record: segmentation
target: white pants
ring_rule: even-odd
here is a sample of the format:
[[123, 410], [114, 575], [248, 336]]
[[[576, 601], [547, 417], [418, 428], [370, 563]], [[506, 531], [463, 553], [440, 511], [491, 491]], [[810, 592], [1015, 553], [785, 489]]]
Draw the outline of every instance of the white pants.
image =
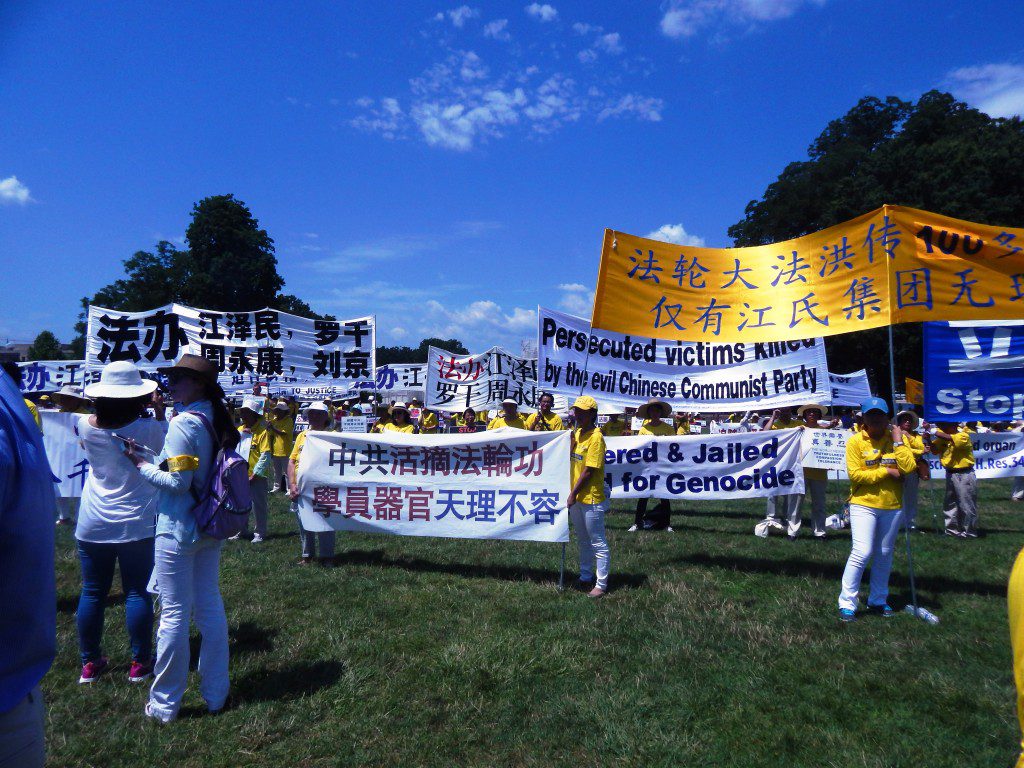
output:
[[202, 637], [199, 662], [200, 692], [210, 710], [215, 711], [224, 706], [229, 690], [228, 665], [228, 626], [219, 586], [219, 561], [222, 541], [206, 537], [191, 545], [180, 545], [172, 536], [159, 535], [155, 541], [154, 579], [160, 599], [159, 627], [157, 633], [157, 655], [154, 681], [150, 692], [149, 709], [153, 715], [166, 722], [174, 719], [178, 714], [186, 688], [190, 659], [189, 637], [190, 619], [194, 619]]
[[791, 494], [766, 498], [766, 519], [778, 520], [779, 512], [779, 506], [782, 506], [784, 516], [787, 522], [787, 535], [796, 536], [801, 526], [800, 508], [803, 498], [803, 494]]
[[278, 490], [282, 488], [288, 489], [288, 480], [287, 471], [289, 456], [272, 456], [272, 462], [274, 475], [271, 490]]
[[1011, 494], [1011, 499], [1015, 501], [1020, 501], [1024, 500], [1024, 475], [1015, 477]]
[[912, 527], [916, 526], [916, 517], [918, 506], [918, 501], [920, 478], [916, 471], [907, 474], [903, 478], [903, 501], [902, 510], [903, 516], [902, 525]]
[[852, 547], [842, 578], [842, 587], [838, 603], [840, 609], [856, 610], [858, 606], [858, 595], [863, 573], [870, 561], [871, 567], [868, 607], [881, 607], [886, 605], [888, 596], [888, 583], [892, 563], [895, 541], [902, 517], [901, 509], [889, 510], [877, 509], [855, 504], [849, 504]]
[[[828, 479], [805, 479], [805, 496], [809, 495], [811, 499], [811, 515], [814, 537], [826, 537], [826, 504]], [[799, 507], [796, 519], [796, 529], [789, 532], [795, 536], [800, 526]], [[801, 496], [801, 507], [803, 498]]]
[[42, 695], [37, 685], [22, 701], [10, 710], [0, 714], [0, 768], [43, 768], [45, 761], [45, 730], [44, 725], [45, 713]]
[[570, 507], [570, 518], [578, 539], [579, 555], [579, 577], [581, 581], [589, 581], [595, 578], [594, 569], [596, 560], [596, 587], [607, 591], [610, 566], [610, 553], [605, 534], [604, 518], [610, 503], [606, 500], [598, 504], [589, 505], [577, 503]]

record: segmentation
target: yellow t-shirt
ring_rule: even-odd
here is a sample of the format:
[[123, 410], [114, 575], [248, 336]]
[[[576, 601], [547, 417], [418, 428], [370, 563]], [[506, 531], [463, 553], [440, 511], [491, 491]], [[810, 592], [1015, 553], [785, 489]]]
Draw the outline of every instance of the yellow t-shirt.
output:
[[297, 464], [301, 453], [305, 444], [308, 432], [306, 431], [302, 431], [295, 437], [289, 458]]
[[558, 414], [550, 413], [546, 416], [542, 416], [541, 412], [535, 412], [527, 417], [525, 421], [525, 428], [532, 431], [539, 418], [544, 420], [548, 431], [556, 431], [564, 429], [562, 420]]
[[372, 426], [369, 431], [372, 433], [380, 433], [384, 431], [386, 426], [392, 422], [388, 421], [381, 421], [379, 418]]
[[489, 411], [484, 410], [477, 413], [476, 416], [476, 420], [481, 423], [486, 424], [490, 421]]
[[677, 436], [683, 436], [691, 434], [690, 429], [690, 421], [687, 419], [677, 422], [676, 433]]
[[805, 426], [803, 422], [795, 419], [788, 420], [780, 419], [775, 421], [771, 427], [771, 430], [777, 430], [793, 428]]
[[521, 415], [517, 413], [514, 417], [508, 419], [503, 415], [497, 416], [488, 423], [487, 430], [494, 430], [506, 426], [521, 429], [526, 429], [526, 424]]
[[923, 438], [919, 435], [913, 433], [903, 432], [903, 442], [912, 452], [916, 460], [921, 458], [927, 451]]
[[37, 426], [41, 433], [43, 430], [41, 420], [37, 407], [34, 403], [26, 398], [23, 398], [25, 403]]
[[436, 433], [438, 429], [439, 423], [437, 415], [434, 412], [423, 410], [420, 415], [419, 422], [420, 433], [431, 434]]
[[625, 432], [626, 426], [625, 422], [619, 420], [607, 422], [600, 428], [603, 434], [607, 437], [622, 436]]
[[415, 424], [398, 425], [392, 422], [388, 422], [382, 429], [381, 432], [415, 433]]
[[1010, 636], [1013, 659], [1013, 670], [1017, 694], [1017, 711], [1019, 724], [1022, 734], [1020, 754], [1016, 763], [1016, 768], [1024, 768], [1024, 550], [1020, 550], [1011, 571], [1008, 587], [1008, 604]]
[[885, 467], [896, 465], [904, 476], [916, 470], [916, 462], [910, 449], [904, 443], [894, 446], [889, 432], [877, 440], [872, 440], [864, 430], [848, 438], [846, 449], [847, 470], [851, 485], [850, 503], [878, 509], [899, 509], [902, 505], [903, 485], [902, 478], [891, 477]]
[[604, 476], [605, 450], [604, 435], [595, 427], [584, 433], [581, 428], [574, 429], [571, 459], [571, 487], [575, 487], [586, 466], [594, 469], [589, 478], [580, 488], [576, 497], [577, 504], [597, 504], [605, 501]]
[[933, 441], [933, 450], [939, 454], [942, 466], [947, 469], [960, 470], [974, 467], [975, 462], [970, 432], [965, 426], [952, 435], [952, 441], [938, 438]]
[[[270, 433], [267, 430], [264, 422], [262, 419], [251, 429], [252, 437], [248, 458], [249, 475], [252, 475], [261, 455], [265, 452], [271, 451]], [[239, 434], [245, 434], [245, 427], [239, 427]]]
[[284, 434], [278, 434], [268, 429], [270, 438], [272, 455], [279, 458], [289, 456], [293, 447], [293, 443], [294, 421], [291, 415], [282, 415], [270, 417], [267, 421], [268, 425]]
[[665, 422], [661, 422], [655, 423], [648, 421], [639, 430], [638, 435], [657, 436], [673, 436], [675, 433], [671, 425]]

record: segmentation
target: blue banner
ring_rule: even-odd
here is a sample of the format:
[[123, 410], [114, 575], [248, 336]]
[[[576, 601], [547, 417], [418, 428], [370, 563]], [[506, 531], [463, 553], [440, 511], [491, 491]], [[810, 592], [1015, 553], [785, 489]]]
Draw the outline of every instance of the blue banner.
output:
[[926, 421], [1006, 421], [1024, 418], [1024, 320], [1015, 321], [962, 322], [958, 321], [924, 323], [924, 407]]

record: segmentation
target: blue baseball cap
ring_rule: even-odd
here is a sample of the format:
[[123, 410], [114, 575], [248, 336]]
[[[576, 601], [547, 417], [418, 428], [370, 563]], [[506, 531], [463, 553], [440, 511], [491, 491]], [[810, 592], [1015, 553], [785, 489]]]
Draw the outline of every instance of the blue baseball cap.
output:
[[878, 410], [889, 416], [889, 408], [888, 404], [884, 399], [877, 397], [870, 397], [862, 402], [861, 409], [862, 414], [867, 415], [869, 411]]

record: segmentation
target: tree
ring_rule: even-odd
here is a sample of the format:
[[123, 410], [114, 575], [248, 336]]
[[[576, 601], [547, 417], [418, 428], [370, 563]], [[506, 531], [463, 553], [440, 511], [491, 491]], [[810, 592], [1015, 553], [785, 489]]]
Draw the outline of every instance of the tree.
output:
[[[902, 205], [978, 222], [1020, 227], [1024, 221], [1024, 190], [1018, 182], [1024, 172], [1024, 126], [1020, 118], [993, 118], [954, 99], [950, 94], [933, 91], [924, 94], [915, 104], [892, 97], [883, 100], [872, 97], [862, 98], [844, 117], [831, 121], [809, 148], [808, 159], [790, 163], [760, 198], [747, 204], [744, 218], [727, 230], [737, 246], [761, 245], [800, 236], [843, 222], [886, 204]], [[827, 337], [826, 344], [831, 369], [839, 374], [866, 367], [872, 373], [875, 392], [889, 392], [886, 328]], [[901, 324], [893, 327], [897, 376], [921, 377], [921, 327], [916, 324]]]
[[64, 359], [60, 343], [54, 334], [48, 330], [42, 330], [37, 336], [27, 352], [27, 358], [32, 361], [39, 360], [59, 360]]
[[461, 341], [454, 339], [427, 338], [422, 340], [416, 348], [405, 346], [381, 346], [376, 348], [376, 365], [405, 364], [420, 364], [426, 362], [428, 355], [428, 348], [432, 346], [443, 349], [457, 355], [469, 355], [468, 351]]

